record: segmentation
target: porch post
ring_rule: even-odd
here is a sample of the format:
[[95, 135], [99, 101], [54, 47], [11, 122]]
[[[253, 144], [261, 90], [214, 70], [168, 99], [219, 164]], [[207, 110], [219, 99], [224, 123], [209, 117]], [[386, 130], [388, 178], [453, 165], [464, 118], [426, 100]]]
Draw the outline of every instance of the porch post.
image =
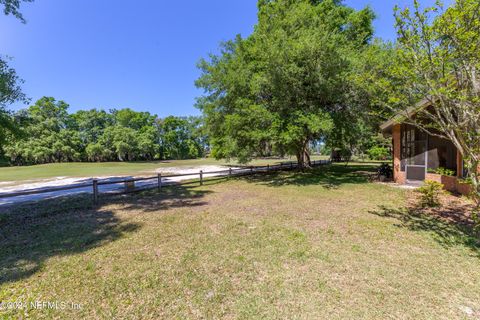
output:
[[394, 181], [398, 183], [404, 183], [400, 177], [401, 163], [401, 125], [399, 124], [395, 124], [392, 131], [393, 147], [393, 165]]
[[426, 147], [425, 154], [425, 178], [427, 177], [428, 171], [429, 152], [429, 143], [430, 135], [428, 134], [426, 134], [426, 144], [425, 149]]

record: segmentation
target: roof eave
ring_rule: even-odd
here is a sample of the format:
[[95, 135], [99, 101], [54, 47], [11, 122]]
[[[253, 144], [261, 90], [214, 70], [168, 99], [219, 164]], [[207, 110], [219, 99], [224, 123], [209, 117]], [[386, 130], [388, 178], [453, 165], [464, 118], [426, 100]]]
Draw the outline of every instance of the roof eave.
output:
[[415, 106], [409, 108], [404, 112], [400, 112], [393, 116], [392, 118], [380, 125], [380, 129], [382, 130], [383, 134], [391, 134], [392, 132], [393, 126], [397, 124], [401, 124], [403, 122], [407, 119], [413, 116], [420, 110], [426, 107], [430, 104], [430, 100], [426, 98], [417, 103]]

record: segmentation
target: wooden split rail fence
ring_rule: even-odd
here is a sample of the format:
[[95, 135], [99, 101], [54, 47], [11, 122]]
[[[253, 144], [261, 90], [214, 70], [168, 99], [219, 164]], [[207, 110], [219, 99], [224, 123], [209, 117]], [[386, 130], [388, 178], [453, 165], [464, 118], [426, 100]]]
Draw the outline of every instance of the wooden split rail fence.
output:
[[[233, 169], [231, 167], [227, 170], [207, 172], [201, 170], [197, 173], [192, 173], [165, 175], [159, 174], [155, 176], [145, 177], [105, 180], [92, 179], [91, 182], [72, 185], [25, 190], [17, 192], [3, 193], [0, 194], [0, 199], [27, 196], [73, 190], [80, 190], [75, 193], [92, 193], [92, 199], [94, 204], [98, 203], [100, 193], [111, 193], [115, 194], [122, 193], [126, 193], [148, 189], [156, 188], [160, 191], [162, 187], [172, 185], [182, 185], [196, 183], [203, 185], [205, 178], [209, 177], [214, 178], [226, 178], [236, 176], [240, 176], [284, 170], [291, 170], [298, 167], [297, 163], [291, 162], [276, 165], [256, 166], [244, 166], [239, 168]], [[311, 165], [315, 167], [330, 164], [331, 160], [314, 160]], [[124, 187], [111, 189], [101, 192], [101, 186], [118, 185], [120, 184]], [[140, 185], [140, 182], [150, 181], [151, 183]], [[193, 177], [190, 179], [185, 177]]]

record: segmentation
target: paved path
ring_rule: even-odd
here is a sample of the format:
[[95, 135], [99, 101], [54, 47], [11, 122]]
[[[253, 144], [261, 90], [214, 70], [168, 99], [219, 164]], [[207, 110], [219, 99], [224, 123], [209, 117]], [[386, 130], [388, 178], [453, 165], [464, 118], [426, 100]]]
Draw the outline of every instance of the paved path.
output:
[[[4, 188], [0, 188], [0, 207], [3, 207], [16, 204], [34, 201], [56, 198], [65, 196], [76, 195], [84, 193], [93, 193], [92, 182], [93, 178], [86, 178], [84, 179], [69, 179], [73, 181], [67, 184], [60, 182], [58, 184], [50, 183], [46, 186], [25, 189], [25, 186], [12, 187]], [[49, 192], [37, 194], [19, 196], [2, 198], [2, 195], [6, 195], [22, 191], [45, 190], [56, 186], [59, 187], [76, 187], [78, 184], [79, 188]], [[102, 185], [98, 186], [100, 194], [119, 193], [123, 191], [125, 187], [123, 181], [116, 184]], [[167, 185], [176, 183], [187, 180], [198, 179], [200, 175], [197, 173], [186, 176], [163, 178], [162, 180], [162, 184]], [[135, 188], [153, 188], [157, 187], [157, 179], [156, 179], [135, 182]], [[213, 177], [218, 177], [228, 175], [228, 170], [224, 173], [212, 173], [204, 172], [203, 176], [204, 178]], [[131, 176], [100, 179], [97, 181], [117, 181], [124, 180], [128, 178], [134, 178]], [[239, 174], [249, 171], [251, 169], [236, 169], [234, 173]]]

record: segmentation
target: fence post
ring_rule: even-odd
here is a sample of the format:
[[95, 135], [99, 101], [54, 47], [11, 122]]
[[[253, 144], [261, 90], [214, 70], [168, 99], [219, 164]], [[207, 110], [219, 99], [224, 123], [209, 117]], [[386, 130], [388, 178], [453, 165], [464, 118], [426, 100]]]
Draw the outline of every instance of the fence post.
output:
[[98, 203], [98, 181], [97, 179], [93, 179], [92, 188], [93, 186], [93, 203], [96, 204]]
[[199, 174], [200, 178], [200, 184], [202, 187], [203, 183], [203, 170], [200, 170]]
[[232, 175], [232, 169], [233, 168], [229, 167], [229, 179]]
[[270, 169], [270, 166], [271, 165], [267, 164], [267, 173]]
[[126, 193], [133, 192], [135, 189], [135, 182], [134, 178], [130, 178], [130, 179], [124, 181], [124, 192]]
[[293, 162], [290, 162], [290, 169], [293, 169]]
[[158, 185], [157, 184], [158, 191], [160, 191], [162, 186], [162, 180], [161, 173], [159, 173], [157, 177], [157, 181]]
[[250, 169], [251, 175], [253, 172], [253, 166], [251, 166]]

